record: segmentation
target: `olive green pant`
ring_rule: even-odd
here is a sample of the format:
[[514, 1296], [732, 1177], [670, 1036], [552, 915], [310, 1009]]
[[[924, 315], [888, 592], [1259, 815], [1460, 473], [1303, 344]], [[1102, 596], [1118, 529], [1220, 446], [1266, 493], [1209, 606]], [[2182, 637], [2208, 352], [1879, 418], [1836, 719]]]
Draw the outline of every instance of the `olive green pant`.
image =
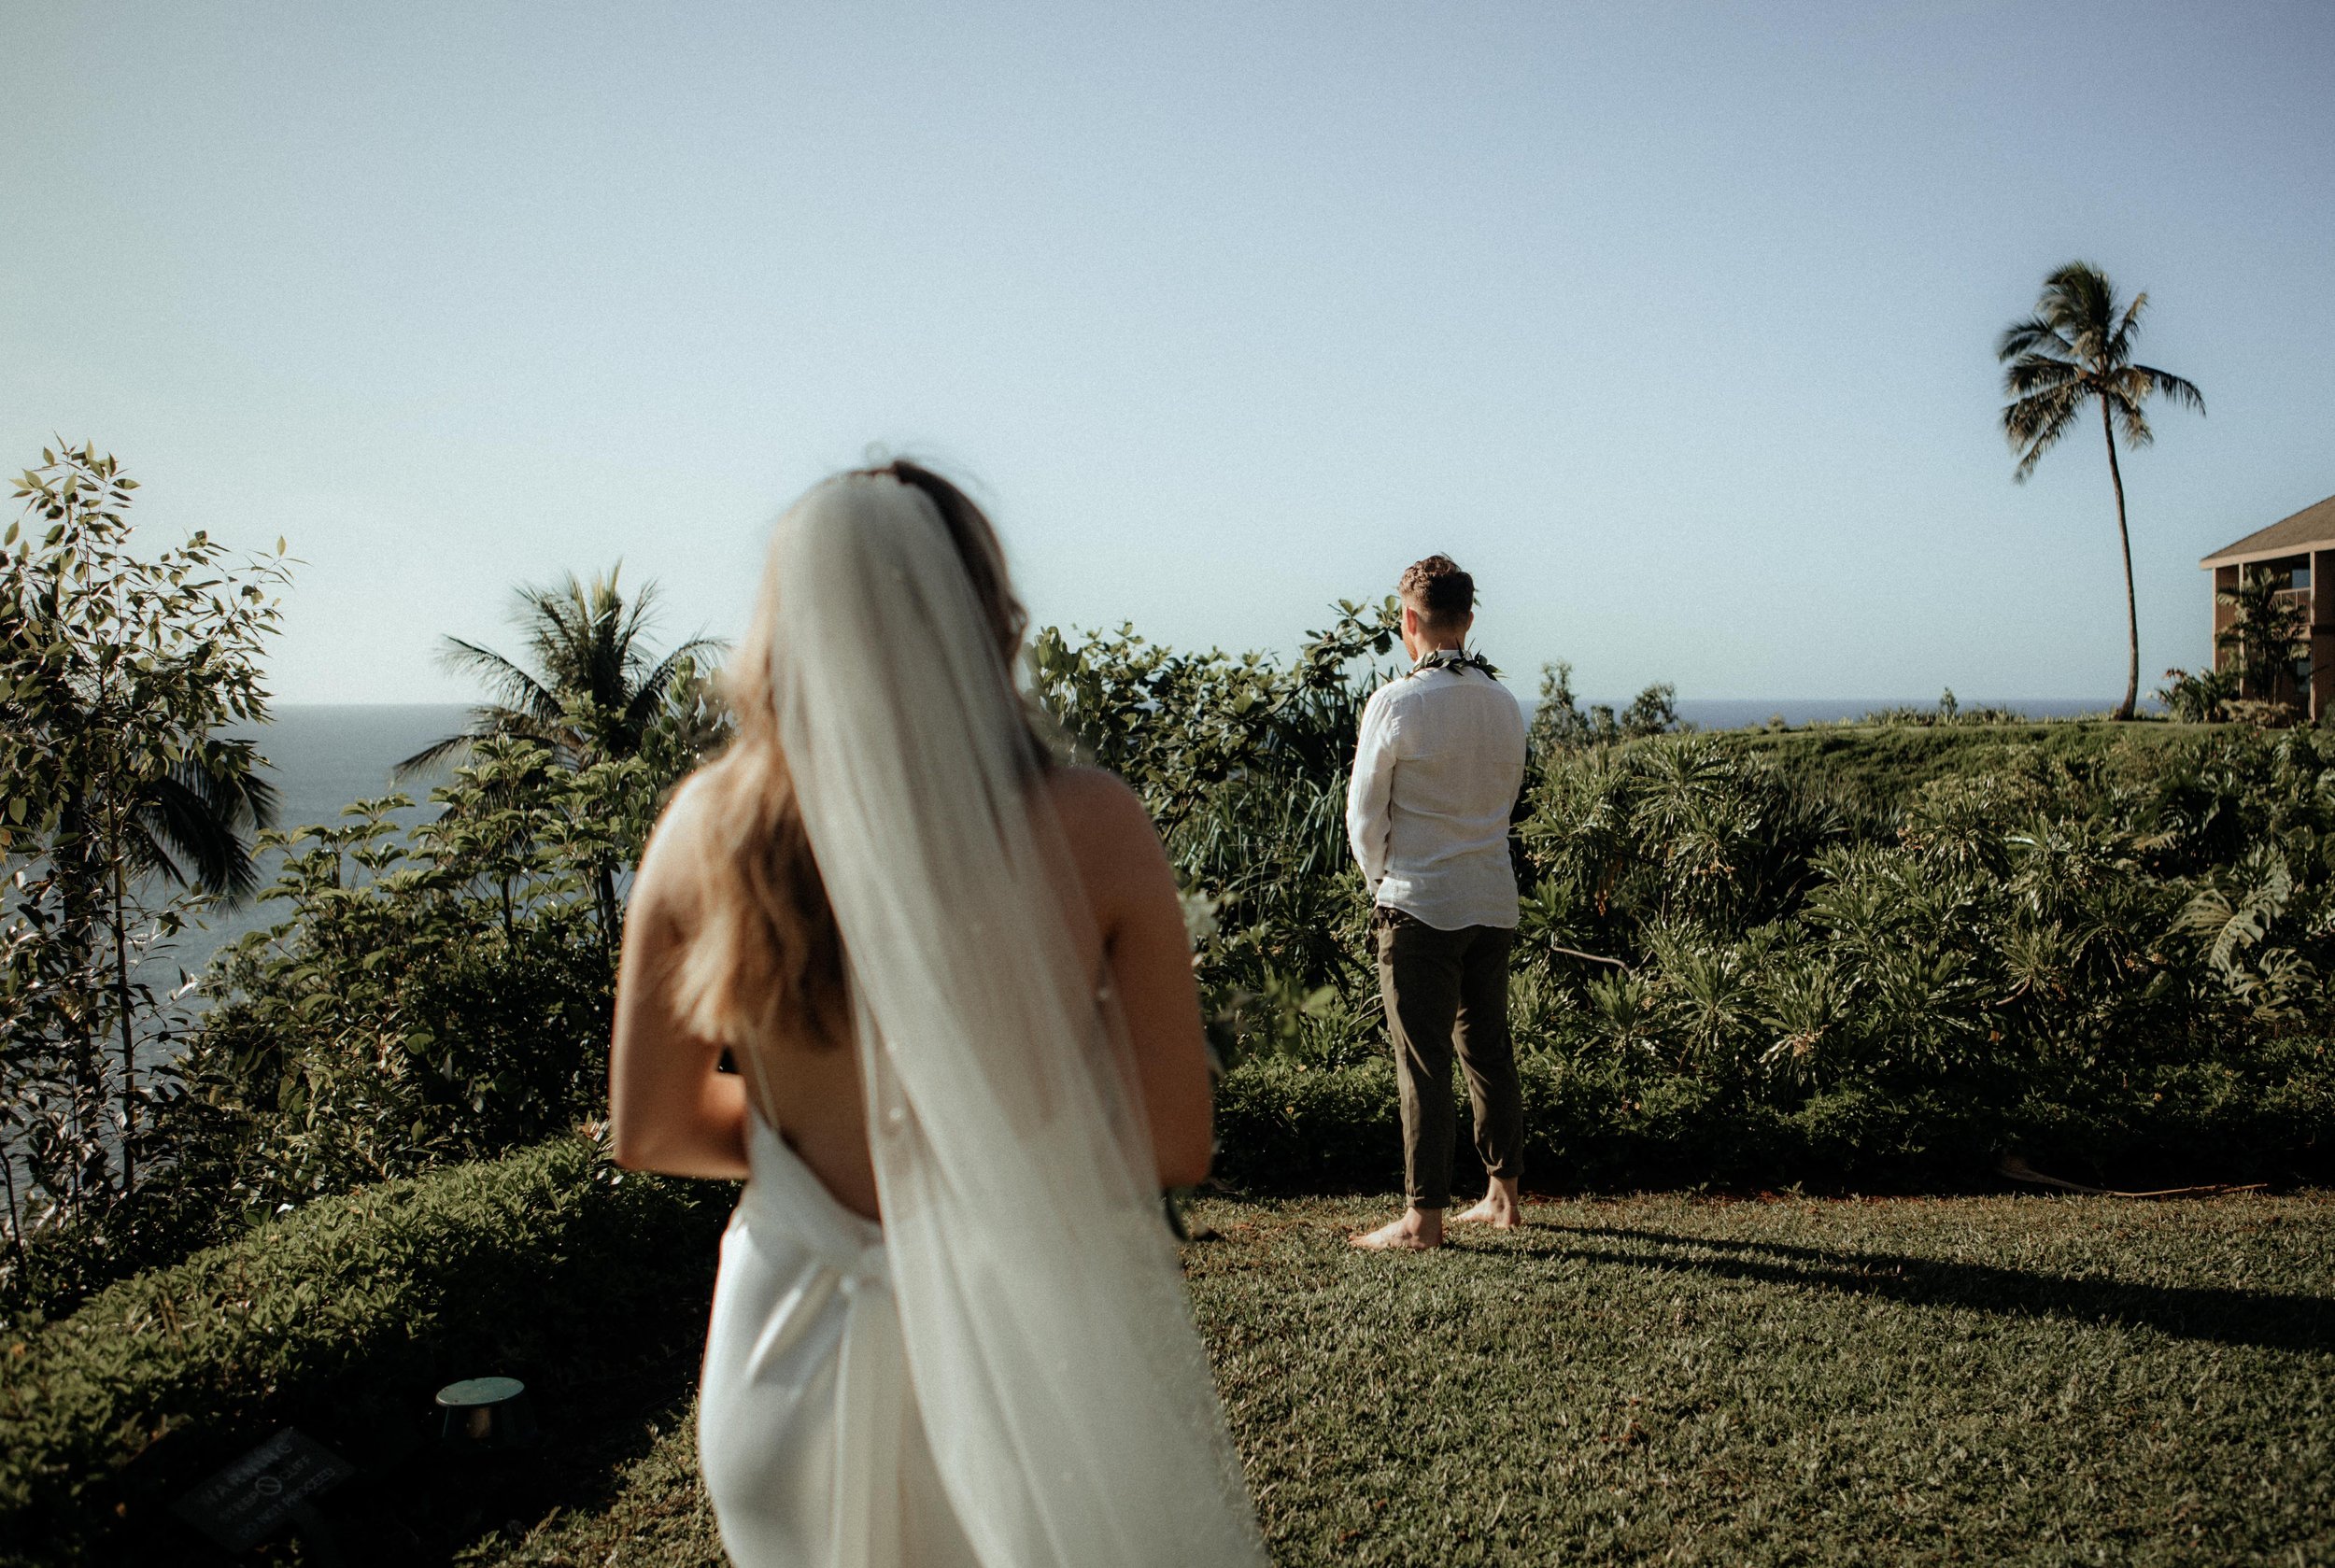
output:
[[1382, 905], [1373, 911], [1380, 986], [1394, 1052], [1399, 1086], [1408, 1201], [1415, 1208], [1449, 1208], [1456, 1121], [1451, 1076], [1454, 1050], [1467, 1080], [1476, 1149], [1493, 1178], [1515, 1179], [1521, 1165], [1522, 1106], [1507, 1017], [1507, 966], [1514, 932], [1482, 925], [1445, 931]]

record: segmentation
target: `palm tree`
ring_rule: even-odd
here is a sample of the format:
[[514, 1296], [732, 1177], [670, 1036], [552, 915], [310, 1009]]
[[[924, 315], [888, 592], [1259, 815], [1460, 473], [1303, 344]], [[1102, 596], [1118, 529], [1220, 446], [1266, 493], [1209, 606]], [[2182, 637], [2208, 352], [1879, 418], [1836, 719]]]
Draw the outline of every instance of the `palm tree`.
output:
[[2131, 354], [2147, 297], [2144, 290], [2119, 310], [2113, 283], [2098, 267], [2079, 260], [2059, 268], [2046, 278], [2034, 315], [2005, 329], [1997, 345], [1998, 360], [2005, 364], [2004, 389], [2012, 400], [2002, 411], [2003, 431], [2019, 457], [2014, 480], [2024, 483], [2043, 455], [2069, 431], [2088, 403], [2098, 403], [2115, 493], [2126, 589], [2128, 619], [2128, 685], [2115, 718], [2130, 719], [2138, 694], [2137, 619], [2124, 492], [2116, 455], [2116, 429], [2120, 426], [2129, 445], [2144, 446], [2154, 440], [2142, 405], [2154, 394], [2204, 412], [2202, 394], [2193, 383], [2168, 372], [2132, 362]]
[[[697, 657], [722, 645], [716, 640], [694, 636], [656, 659], [642, 642], [656, 599], [655, 584], [645, 584], [628, 604], [619, 586], [620, 562], [587, 585], [569, 572], [558, 586], [520, 587], [516, 616], [532, 656], [533, 671], [492, 649], [450, 635], [441, 657], [447, 667], [481, 676], [490, 699], [474, 710], [467, 729], [442, 739], [396, 765], [395, 773], [404, 775], [467, 754], [475, 742], [493, 736], [527, 740], [545, 747], [557, 766], [575, 770], [639, 756], [660, 722], [668, 722], [668, 700], [698, 679]], [[601, 864], [592, 872], [593, 892], [602, 937], [612, 955], [619, 920], [615, 867]]]
[[519, 588], [515, 619], [526, 640], [534, 669], [487, 647], [449, 635], [441, 657], [446, 667], [480, 676], [490, 700], [473, 710], [469, 726], [396, 764], [400, 776], [465, 754], [474, 742], [491, 736], [523, 738], [545, 746], [559, 765], [574, 769], [638, 755], [677, 679], [692, 669], [698, 657], [721, 645], [716, 640], [694, 636], [654, 661], [642, 640], [657, 597], [654, 584], [644, 585], [628, 604], [618, 584], [621, 563], [586, 585], [570, 572], [558, 586]]

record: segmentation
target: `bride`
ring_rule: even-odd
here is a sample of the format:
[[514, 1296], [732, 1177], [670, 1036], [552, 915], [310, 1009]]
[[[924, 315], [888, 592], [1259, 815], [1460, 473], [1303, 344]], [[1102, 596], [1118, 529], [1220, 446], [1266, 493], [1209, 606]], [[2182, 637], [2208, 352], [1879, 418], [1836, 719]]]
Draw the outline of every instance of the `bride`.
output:
[[1012, 683], [1025, 621], [987, 519], [938, 474], [905, 461], [828, 479], [777, 524], [754, 626], [725, 676], [738, 723], [736, 743], [676, 792], [641, 861], [625, 935], [610, 1071], [616, 1159], [626, 1166], [747, 1182], [723, 1243], [703, 1369], [698, 1430], [704, 1475], [728, 1554], [741, 1566], [1103, 1568], [1119, 1564], [1262, 1564], [1263, 1553], [1158, 1208], [1160, 1187], [1197, 1181], [1210, 1163], [1210, 1115], [1198, 1010], [1172, 872], [1139, 800], [1112, 775], [1050, 764]]

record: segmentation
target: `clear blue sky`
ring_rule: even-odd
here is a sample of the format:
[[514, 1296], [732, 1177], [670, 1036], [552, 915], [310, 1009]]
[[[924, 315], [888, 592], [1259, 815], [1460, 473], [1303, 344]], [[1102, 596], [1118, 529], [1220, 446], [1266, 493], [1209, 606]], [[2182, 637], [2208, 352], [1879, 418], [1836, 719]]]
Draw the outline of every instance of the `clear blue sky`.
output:
[[441, 632], [505, 643], [510, 586], [614, 561], [664, 585], [671, 634], [742, 622], [767, 520], [807, 484], [875, 443], [947, 460], [982, 485], [1041, 620], [1136, 625], [1168, 642], [1290, 649], [1334, 599], [1381, 594], [1408, 559], [1442, 548], [1479, 574], [1484, 647], [1514, 671], [1565, 656], [1597, 695], [1671, 679], [1687, 697], [2116, 695], [2124, 664], [2112, 505], [2098, 438], [2073, 439], [2021, 488], [1999, 433], [1992, 340], [2058, 262], [2085, 256], [2154, 302], [2142, 356], [2201, 383], [2211, 417], [2164, 411], [2157, 446], [2128, 460], [2145, 679], [2207, 657], [2203, 553], [2335, 489], [2335, 7], [2295, 5], [940, 5], [13, 4], [0, 13], [0, 466], [23, 467], [54, 431], [114, 449], [142, 480], [145, 524], [261, 545], [285, 534], [303, 559], [272, 673], [284, 701], [457, 700], [471, 692], [432, 661]]

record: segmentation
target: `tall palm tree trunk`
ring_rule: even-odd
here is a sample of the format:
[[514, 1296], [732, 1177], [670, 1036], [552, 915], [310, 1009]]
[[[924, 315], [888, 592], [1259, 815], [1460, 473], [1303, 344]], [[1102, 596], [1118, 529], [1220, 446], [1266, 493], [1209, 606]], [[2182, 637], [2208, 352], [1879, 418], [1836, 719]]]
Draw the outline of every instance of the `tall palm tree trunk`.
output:
[[2125, 500], [2116, 449], [2108, 401], [2102, 397], [2099, 400], [2116, 501], [2127, 600], [2128, 626], [2128, 683], [2122, 700], [2113, 716], [2117, 721], [2131, 720], [2136, 703], [2138, 672], [2137, 612]]

